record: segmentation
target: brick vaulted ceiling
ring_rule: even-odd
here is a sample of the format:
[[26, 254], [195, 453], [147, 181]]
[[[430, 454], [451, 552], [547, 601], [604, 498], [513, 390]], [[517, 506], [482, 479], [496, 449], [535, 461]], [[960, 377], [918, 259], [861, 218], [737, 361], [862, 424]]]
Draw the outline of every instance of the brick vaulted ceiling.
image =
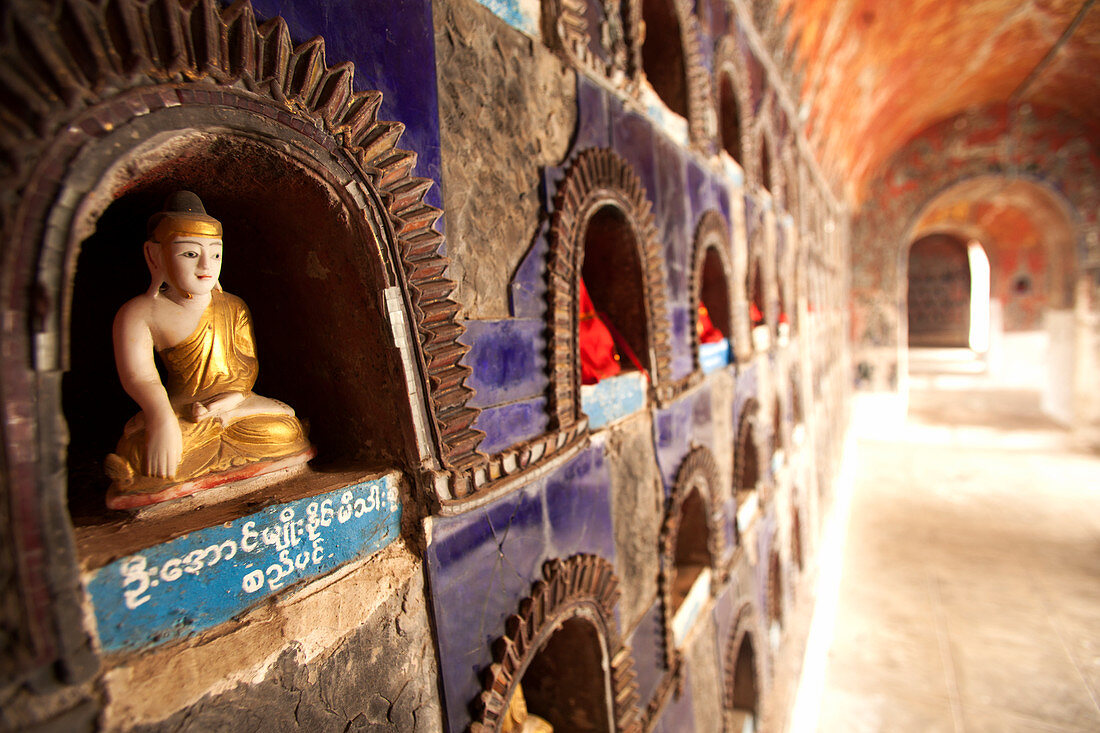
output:
[[780, 15], [787, 16], [796, 62], [803, 70], [802, 100], [809, 139], [828, 169], [847, 182], [849, 199], [858, 202], [864, 198], [866, 184], [897, 149], [930, 125], [972, 108], [1008, 101], [1060, 109], [1080, 121], [1082, 133], [1100, 142], [1100, 4], [1092, 0], [778, 0]]

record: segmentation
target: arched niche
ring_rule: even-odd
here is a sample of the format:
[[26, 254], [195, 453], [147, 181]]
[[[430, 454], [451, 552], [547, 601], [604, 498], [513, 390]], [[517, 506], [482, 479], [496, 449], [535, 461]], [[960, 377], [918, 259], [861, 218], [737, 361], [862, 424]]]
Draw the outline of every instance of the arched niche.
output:
[[[802, 531], [801, 512], [796, 503], [792, 503], [791, 512], [790, 539], [790, 557], [796, 568], [800, 571], [803, 569], [803, 550]], [[796, 491], [792, 492], [793, 496], [797, 496], [800, 492]]]
[[771, 421], [771, 443], [772, 453], [774, 454], [785, 449], [785, 428], [780, 398], [778, 395], [773, 399]]
[[652, 385], [660, 398], [669, 388], [671, 354], [663, 254], [656, 233], [651, 207], [638, 177], [624, 160], [610, 150], [593, 149], [582, 152], [566, 172], [557, 192], [550, 227], [549, 267], [549, 333], [548, 361], [551, 375], [550, 406], [553, 427], [567, 430], [581, 418], [578, 336], [579, 318], [579, 286], [582, 273], [595, 305], [610, 317], [648, 371]]
[[773, 548], [769, 554], [767, 570], [766, 595], [768, 620], [774, 636], [775, 630], [782, 630], [784, 623], [784, 608], [783, 587], [784, 580], [782, 562], [778, 548]]
[[[224, 7], [211, 1], [157, 3], [155, 15], [137, 0], [112, 3], [72, 0], [54, 6], [10, 4], [0, 9], [0, 52], [6, 111], [0, 143], [0, 219], [4, 244], [0, 293], [10, 313], [0, 331], [3, 411], [20, 417], [4, 430], [3, 505], [9, 506], [6, 556], [16, 560], [10, 594], [21, 599], [19, 617], [4, 620], [20, 670], [51, 663], [70, 680], [80, 680], [97, 668], [83, 626], [69, 612], [81, 606], [68, 500], [70, 483], [87, 470], [65, 468], [70, 441], [90, 440], [88, 404], [68, 389], [83, 378], [85, 328], [113, 308], [113, 291], [144, 283], [140, 267], [124, 257], [143, 237], [139, 222], [159, 206], [162, 193], [184, 181], [209, 198], [208, 205], [226, 223], [228, 263], [240, 252], [254, 277], [227, 263], [225, 282], [251, 298], [260, 332], [261, 376], [309, 411], [326, 409], [333, 399], [322, 384], [314, 395], [295, 382], [288, 362], [308, 360], [271, 333], [278, 317], [310, 348], [332, 358], [341, 373], [363, 366], [371, 374], [388, 373], [380, 394], [398, 394], [388, 418], [412, 455], [391, 455], [392, 440], [377, 457], [361, 453], [371, 432], [359, 396], [334, 426], [315, 424], [315, 435], [336, 446], [334, 460], [418, 462], [424, 467], [465, 467], [480, 460], [462, 357], [466, 353], [439, 250], [443, 239], [433, 226], [441, 213], [422, 201], [431, 181], [411, 175], [416, 155], [395, 147], [404, 126], [376, 119], [381, 93], [353, 91], [353, 65], [328, 66], [321, 38], [295, 47], [281, 18], [258, 24], [247, 1]], [[319, 285], [304, 280], [347, 266], [332, 291], [350, 302], [321, 303]], [[303, 310], [315, 307], [325, 323], [304, 334]], [[253, 173], [231, 165], [238, 155], [257, 168]], [[303, 266], [298, 281], [277, 270]], [[354, 335], [338, 327], [340, 319], [363, 332]], [[379, 336], [392, 326], [397, 343]], [[279, 182], [266, 191], [256, 181]], [[94, 298], [98, 285], [112, 294]], [[113, 271], [99, 257], [119, 262]]]
[[733, 486], [739, 509], [751, 496], [755, 495], [761, 478], [761, 464], [756, 434], [759, 409], [757, 401], [751, 397], [743, 405], [738, 423], [734, 449], [734, 475]]
[[[226, 291], [242, 298], [252, 313], [260, 364], [256, 392], [285, 400], [310, 427], [310, 438], [320, 451], [312, 465], [322, 470], [352, 466], [380, 470], [417, 465], [420, 456], [398, 350], [393, 348], [383, 292], [395, 282], [377, 253], [385, 246], [386, 231], [369, 227], [368, 218], [381, 212], [364, 212], [321, 164], [323, 148], [283, 151], [269, 144], [267, 134], [288, 135], [274, 128], [251, 130], [247, 119], [214, 128], [197, 128], [194, 113], [176, 108], [160, 121], [155, 113], [115, 130], [122, 140], [133, 135], [147, 142], [126, 155], [119, 155], [78, 208], [88, 213], [74, 220], [71, 238], [79, 252], [73, 277], [68, 370], [62, 380], [62, 406], [70, 437], [68, 448], [68, 504], [75, 522], [103, 516], [102, 497], [107, 485], [101, 462], [114, 448], [125, 422], [140, 409], [122, 390], [114, 370], [110, 323], [121, 304], [149, 287], [142, 250], [146, 220], [174, 189], [194, 190], [223, 225], [225, 246], [221, 282]], [[74, 174], [82, 173], [86, 158], [74, 162]], [[117, 138], [108, 141], [117, 152]]]
[[774, 191], [774, 182], [775, 178], [772, 162], [774, 158], [770, 136], [765, 133], [761, 133], [758, 148], [759, 155], [758, 174], [758, 184], [761, 190], [770, 193]]
[[929, 234], [914, 242], [909, 251], [907, 300], [908, 312], [909, 346], [968, 348], [970, 335], [971, 274], [967, 243], [958, 237], [947, 234]]
[[[701, 610], [701, 603], [715, 592], [725, 579], [721, 563], [724, 554], [725, 532], [717, 499], [719, 472], [713, 454], [704, 447], [697, 447], [690, 452], [679, 468], [673, 488], [666, 502], [665, 516], [660, 537], [661, 549], [661, 572], [659, 583], [664, 612], [666, 632], [666, 650], [669, 668], [673, 667], [677, 648]], [[684, 606], [690, 596], [694, 603]]]
[[693, 11], [694, 5], [690, 0], [637, 0], [641, 24], [634, 27], [645, 27], [644, 35], [639, 52], [642, 71], [656, 94], [669, 109], [687, 120], [692, 144], [701, 148], [709, 148], [715, 125], [708, 74], [703, 62], [699, 23]]
[[750, 605], [744, 604], [739, 611], [725, 653], [724, 688], [723, 700], [724, 704], [725, 729], [731, 733], [743, 733], [760, 730], [763, 696], [763, 658], [758, 656], [755, 644], [754, 616]]
[[714, 86], [717, 102], [719, 144], [742, 168], [746, 168], [745, 151], [750, 147], [745, 144], [746, 131], [753, 129], [751, 84], [750, 73], [743, 54], [733, 36], [727, 34], [717, 44], [714, 59]]
[[494, 646], [494, 664], [486, 671], [484, 689], [477, 701], [477, 717], [471, 728], [472, 733], [488, 733], [497, 731], [517, 689], [522, 687], [529, 711], [549, 721], [556, 730], [599, 731], [640, 731], [637, 684], [630, 649], [624, 646], [616, 622], [615, 609], [620, 593], [611, 563], [595, 555], [577, 555], [565, 560], [548, 561], [543, 568], [544, 579], [534, 584], [531, 595], [520, 602], [517, 614], [508, 618], [505, 633]]
[[746, 281], [749, 309], [748, 307], [749, 328], [754, 352], [765, 352], [770, 343], [768, 321], [769, 308], [765, 283], [763, 245], [764, 235], [758, 230], [750, 250]]
[[[713, 324], [727, 341], [732, 352], [736, 337], [734, 306], [737, 296], [733, 289], [734, 281], [730, 250], [730, 239], [725, 220], [719, 212], [711, 210], [705, 213], [697, 225], [694, 240], [692, 295], [692, 308], [705, 307]], [[700, 368], [699, 354], [700, 350], [699, 335], [697, 332], [692, 342], [693, 359], [696, 369]]]

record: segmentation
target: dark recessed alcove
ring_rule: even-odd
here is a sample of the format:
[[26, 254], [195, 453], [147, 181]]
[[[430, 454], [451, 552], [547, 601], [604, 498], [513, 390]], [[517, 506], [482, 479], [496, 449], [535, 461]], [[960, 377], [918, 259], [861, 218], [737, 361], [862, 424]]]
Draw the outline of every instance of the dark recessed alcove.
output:
[[672, 0], [643, 0], [642, 13], [646, 31], [642, 51], [643, 70], [653, 89], [670, 110], [686, 118], [688, 114], [688, 103], [686, 65], [683, 49], [680, 23]]
[[772, 190], [772, 177], [770, 153], [767, 141], [762, 137], [760, 140], [760, 184], [762, 189], [769, 192]]
[[140, 409], [121, 389], [114, 364], [110, 326], [120, 305], [149, 288], [149, 277], [142, 254], [146, 222], [173, 190], [188, 189], [200, 194], [208, 213], [223, 222], [225, 244], [221, 283], [226, 291], [242, 298], [252, 313], [260, 368], [255, 392], [289, 403], [309, 426], [311, 440], [319, 451], [314, 468], [357, 466], [370, 469], [406, 464], [411, 442], [410, 415], [398, 358], [382, 312], [383, 275], [371, 232], [317, 174], [269, 146], [242, 136], [195, 135], [166, 159], [145, 166], [112, 195], [113, 201], [99, 216], [94, 233], [82, 242], [72, 285], [71, 365], [64, 379], [63, 408], [71, 436], [68, 461], [70, 509], [74, 517], [101, 515], [107, 481], [102, 472], [103, 457], [113, 450], [126, 421]]
[[671, 590], [672, 614], [679, 609], [697, 578], [712, 563], [708, 548], [709, 532], [706, 516], [705, 504], [698, 490], [694, 488], [684, 500], [681, 506], [673, 560]]
[[742, 416], [739, 423], [734, 458], [734, 464], [735, 475], [734, 486], [739, 506], [746, 495], [756, 490], [759, 479], [759, 459], [757, 447], [753, 437], [754, 423], [756, 419], [757, 407], [755, 401], [750, 401], [743, 409]]
[[751, 637], [745, 634], [738, 649], [733, 671], [731, 702], [733, 710], [731, 724], [728, 729], [740, 733], [745, 730], [756, 731], [758, 715], [758, 697], [755, 654]]
[[751, 316], [751, 324], [753, 327], [764, 324], [766, 320], [766, 306], [764, 296], [763, 279], [759, 259], [755, 259], [753, 265], [750, 269], [751, 273], [750, 278], [750, 303], [755, 306], [755, 310]]
[[[634, 353], [644, 369], [650, 370], [648, 328], [643, 285], [643, 275], [638, 246], [633, 229], [623, 212], [617, 207], [608, 205], [597, 210], [588, 220], [584, 236], [584, 253], [582, 276], [594, 305], [613, 331], [618, 333]], [[624, 370], [633, 368], [627, 354], [622, 354], [621, 366]]]
[[566, 620], [537, 652], [524, 673], [521, 683], [529, 712], [541, 717], [551, 724], [555, 731], [574, 731], [578, 733], [607, 733], [611, 728], [607, 695], [609, 687], [604, 670], [603, 648], [596, 628], [586, 620], [575, 617]]
[[724, 150], [737, 162], [742, 163], [741, 115], [736, 92], [731, 76], [727, 73], [723, 73], [720, 78], [719, 87], [719, 110], [721, 143]]
[[713, 325], [718, 329], [727, 340], [732, 340], [731, 325], [731, 313], [728, 283], [720, 255], [714, 247], [709, 247], [704, 258], [700, 287], [700, 300], [708, 312]]

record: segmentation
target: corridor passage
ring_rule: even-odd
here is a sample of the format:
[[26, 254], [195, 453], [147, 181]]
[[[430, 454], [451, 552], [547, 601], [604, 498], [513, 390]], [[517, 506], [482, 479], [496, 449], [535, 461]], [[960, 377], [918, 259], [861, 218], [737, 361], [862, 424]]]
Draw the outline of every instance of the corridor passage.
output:
[[893, 431], [857, 429], [853, 493], [832, 639], [827, 657], [817, 728], [824, 733], [960, 731], [1100, 731], [1100, 458], [1072, 450], [1066, 432], [1041, 415], [1037, 393], [998, 389], [973, 375], [914, 375], [908, 421]]

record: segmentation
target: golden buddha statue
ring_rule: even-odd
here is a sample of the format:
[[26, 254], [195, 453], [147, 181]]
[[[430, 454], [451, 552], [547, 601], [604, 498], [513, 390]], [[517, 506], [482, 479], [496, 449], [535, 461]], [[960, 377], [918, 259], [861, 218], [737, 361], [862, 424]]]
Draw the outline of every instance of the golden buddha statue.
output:
[[[258, 371], [250, 314], [242, 300], [221, 290], [219, 282], [223, 244], [221, 223], [208, 215], [198, 195], [182, 190], [169, 197], [164, 209], [150, 218], [144, 252], [153, 279], [149, 290], [124, 304], [114, 321], [114, 348], [117, 367], [124, 390], [140, 405], [142, 411], [127, 423], [115, 452], [106, 457], [106, 472], [113, 480], [106, 502], [110, 508], [137, 508], [308, 461], [315, 454], [293, 409], [284, 403], [252, 393]], [[155, 365], [154, 349], [165, 367], [163, 381]]]
[[521, 685], [517, 684], [501, 724], [501, 733], [553, 733], [553, 727], [544, 719], [528, 711]]

